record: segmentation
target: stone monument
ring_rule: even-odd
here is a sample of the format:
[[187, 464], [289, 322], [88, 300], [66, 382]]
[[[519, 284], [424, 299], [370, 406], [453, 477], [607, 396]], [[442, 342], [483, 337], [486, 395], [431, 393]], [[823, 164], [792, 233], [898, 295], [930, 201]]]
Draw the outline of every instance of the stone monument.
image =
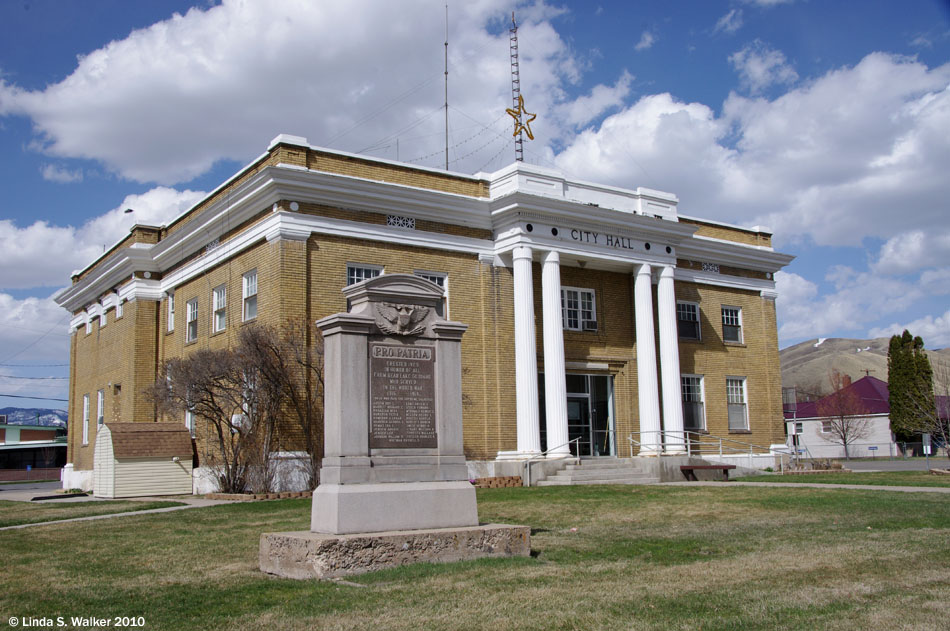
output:
[[376, 277], [344, 288], [349, 310], [317, 321], [324, 337], [324, 455], [318, 488], [313, 493], [311, 532], [262, 534], [259, 565], [263, 571], [293, 578], [329, 578], [418, 561], [448, 561], [493, 556], [527, 556], [530, 551], [528, 527], [478, 524], [475, 490], [468, 480], [462, 439], [461, 341], [467, 325], [446, 320], [438, 314], [444, 292], [436, 284], [412, 275], [394, 274]]

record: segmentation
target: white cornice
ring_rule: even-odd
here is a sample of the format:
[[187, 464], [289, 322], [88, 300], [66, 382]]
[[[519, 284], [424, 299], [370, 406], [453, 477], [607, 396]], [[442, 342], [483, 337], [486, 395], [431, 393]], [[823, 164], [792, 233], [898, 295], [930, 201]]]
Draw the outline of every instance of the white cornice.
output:
[[774, 299], [777, 294], [774, 281], [734, 276], [676, 268], [674, 277], [675, 281], [687, 282], [758, 292], [762, 297]]
[[771, 247], [749, 245], [701, 236], [694, 235], [690, 240], [682, 242], [679, 247], [678, 256], [685, 259], [710, 262], [730, 266], [774, 273], [790, 263], [796, 257], [774, 251]]
[[[154, 283], [127, 282], [138, 272], [166, 272], [190, 257], [196, 257], [160, 281], [163, 292], [259, 241], [281, 239], [307, 239], [310, 233], [329, 234], [476, 254], [483, 261], [500, 261], [499, 255], [518, 243], [562, 251], [568, 259], [603, 261], [603, 265], [643, 262], [667, 265], [679, 258], [709, 261], [736, 267], [775, 272], [794, 258], [768, 248], [735, 243], [695, 235], [696, 225], [677, 222], [674, 215], [667, 219], [608, 208], [518, 189], [496, 198], [480, 198], [319, 171], [284, 164], [266, 166], [235, 184], [215, 202], [208, 205], [157, 244], [136, 243], [108, 255], [82, 280], [56, 294], [55, 301], [72, 312], [82, 309], [122, 283], [121, 298], [157, 300]], [[493, 231], [495, 241], [452, 236], [275, 210], [279, 201], [305, 202], [348, 209], [387, 213]], [[569, 231], [558, 238], [537, 234], [528, 236], [522, 228], [531, 221], [550, 227], [602, 231], [635, 239], [639, 248], [649, 241], [656, 249], [649, 251], [613, 251], [603, 248], [591, 248], [568, 238]], [[201, 253], [209, 244], [263, 212], [271, 213], [211, 251]], [[675, 205], [675, 196], [638, 189], [636, 194]], [[601, 187], [607, 193], [615, 193], [610, 187]]]

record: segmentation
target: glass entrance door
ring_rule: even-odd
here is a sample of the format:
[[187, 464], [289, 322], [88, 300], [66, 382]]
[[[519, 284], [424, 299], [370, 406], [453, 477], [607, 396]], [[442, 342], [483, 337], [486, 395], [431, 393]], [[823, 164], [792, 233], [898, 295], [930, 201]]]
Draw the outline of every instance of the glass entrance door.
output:
[[[578, 439], [577, 443], [571, 443], [570, 447], [572, 455], [585, 457], [596, 456], [613, 456], [617, 454], [614, 426], [613, 399], [613, 377], [605, 375], [566, 374], [568, 440]], [[539, 373], [539, 426], [542, 452], [556, 446], [547, 444], [545, 413], [545, 397], [543, 373]]]
[[604, 375], [583, 375], [567, 374], [568, 424], [569, 439], [579, 438], [576, 451], [578, 456], [616, 456], [615, 438], [613, 429], [612, 377]]

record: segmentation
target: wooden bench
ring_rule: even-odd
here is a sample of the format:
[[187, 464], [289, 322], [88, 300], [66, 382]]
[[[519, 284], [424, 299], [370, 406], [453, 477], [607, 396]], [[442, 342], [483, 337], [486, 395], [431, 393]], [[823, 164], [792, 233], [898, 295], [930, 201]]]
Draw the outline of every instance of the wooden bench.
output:
[[725, 481], [729, 479], [729, 475], [728, 471], [736, 468], [736, 465], [726, 464], [715, 464], [713, 465], [684, 465], [680, 466], [680, 469], [688, 481], [698, 481], [694, 471], [701, 470], [721, 470]]

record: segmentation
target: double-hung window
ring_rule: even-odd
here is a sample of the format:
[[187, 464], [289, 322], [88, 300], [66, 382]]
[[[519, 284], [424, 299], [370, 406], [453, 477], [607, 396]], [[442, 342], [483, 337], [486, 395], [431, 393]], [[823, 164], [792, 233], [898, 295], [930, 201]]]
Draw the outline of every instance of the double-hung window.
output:
[[174, 293], [169, 293], [167, 300], [167, 331], [170, 332], [174, 331], [175, 323], [175, 297]]
[[196, 340], [198, 335], [198, 299], [194, 298], [186, 303], [186, 342], [191, 342]]
[[104, 390], [99, 390], [97, 393], [97, 426], [103, 425], [104, 421]]
[[561, 299], [563, 328], [570, 330], [591, 331], [597, 331], [597, 322], [595, 296], [594, 290], [587, 289], [564, 287], [561, 291]]
[[89, 395], [85, 394], [83, 397], [83, 410], [82, 433], [82, 445], [88, 445], [89, 431], [89, 418], [90, 406]]
[[723, 305], [722, 308], [722, 318], [723, 340], [729, 342], [742, 343], [741, 308], [728, 306]]
[[196, 436], [195, 425], [195, 414], [193, 408], [187, 408], [185, 411], [185, 426], [189, 431], [193, 439]]
[[700, 325], [700, 312], [698, 303], [686, 302], [677, 302], [677, 317], [678, 335], [680, 339], [701, 340]]
[[226, 314], [227, 296], [226, 285], [221, 285], [213, 289], [212, 300], [213, 309], [212, 320], [212, 331], [216, 333], [222, 331], [226, 328]]
[[384, 268], [379, 266], [360, 264], [347, 264], [346, 272], [347, 274], [347, 286], [355, 284], [359, 282], [380, 276]]
[[242, 321], [247, 321], [256, 318], [257, 314], [257, 307], [258, 279], [257, 270], [255, 269], [244, 274], [242, 278]]
[[438, 272], [418, 271], [418, 270], [413, 273], [418, 277], [422, 278], [431, 282], [443, 289], [444, 293], [442, 301], [438, 306], [436, 310], [438, 315], [444, 318], [448, 318], [448, 311], [447, 307], [448, 299], [448, 289], [447, 274]]
[[746, 379], [743, 377], [727, 377], [726, 382], [728, 410], [728, 420], [729, 430], [748, 430], [749, 428], [746, 398]]
[[702, 375], [681, 375], [681, 382], [683, 406], [684, 429], [688, 431], [701, 431], [705, 430], [704, 396], [703, 379]]

